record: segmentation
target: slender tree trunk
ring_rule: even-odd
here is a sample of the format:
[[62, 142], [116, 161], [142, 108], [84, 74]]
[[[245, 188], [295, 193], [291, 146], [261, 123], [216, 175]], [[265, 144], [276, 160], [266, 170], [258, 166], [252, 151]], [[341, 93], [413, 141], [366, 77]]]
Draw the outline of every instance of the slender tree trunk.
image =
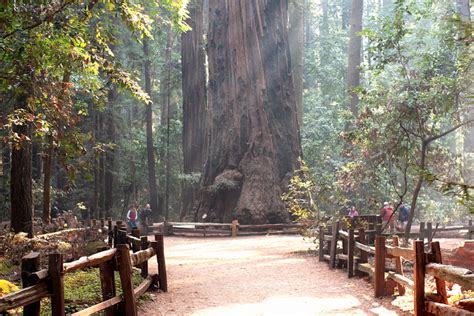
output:
[[294, 85], [296, 98], [298, 122], [301, 127], [303, 123], [303, 115], [304, 109], [303, 98], [304, 82], [303, 84], [304, 66], [304, 5], [303, 0], [289, 0], [289, 41], [292, 70], [292, 74]]
[[[146, 133], [147, 155], [148, 178], [149, 190], [150, 205], [155, 218], [161, 216], [160, 212], [159, 214], [157, 191], [155, 160], [153, 137], [153, 107], [152, 109], [153, 102], [146, 105]], [[146, 92], [151, 96], [152, 91], [151, 80], [151, 64], [149, 48], [149, 40], [146, 36], [143, 41], [144, 65], [145, 93]]]
[[[205, 66], [206, 54], [204, 47], [204, 11], [209, 8], [199, 0], [194, 0], [189, 7], [189, 14], [190, 18], [187, 22], [193, 30], [182, 34], [182, 80], [183, 102], [183, 170], [185, 174], [190, 174], [194, 172], [202, 172], [203, 168], [203, 157], [206, 151], [206, 121], [207, 111], [206, 70]], [[198, 198], [199, 191], [199, 187], [198, 183], [186, 183], [183, 188], [183, 207], [181, 211], [180, 218], [182, 219], [193, 209], [195, 202]]]
[[[27, 233], [29, 237], [33, 237], [33, 206], [32, 183], [32, 161], [31, 142], [25, 141], [17, 146], [13, 146], [11, 156], [11, 184], [10, 188], [11, 208], [11, 227], [15, 233], [23, 232]], [[27, 95], [21, 94], [16, 97], [14, 110], [22, 110], [31, 111], [28, 105]], [[31, 123], [13, 126], [13, 132], [19, 135], [23, 135], [31, 139]]]
[[[99, 172], [100, 168], [99, 159], [100, 153], [94, 153], [94, 164], [93, 168], [94, 178], [94, 188], [93, 193], [91, 210], [89, 216], [91, 218], [97, 218], [99, 213], [99, 194], [100, 190], [99, 181]], [[98, 142], [99, 140], [99, 117], [100, 113], [95, 109], [93, 110], [94, 116], [94, 133], [95, 141]]]
[[39, 182], [41, 178], [41, 176], [43, 172], [43, 161], [41, 153], [41, 143], [39, 139], [35, 138], [32, 142], [32, 172], [33, 178], [34, 180]]
[[208, 99], [210, 142], [202, 182], [200, 203], [197, 217], [212, 221], [229, 221], [236, 218], [242, 223], [284, 222], [289, 218], [280, 197], [285, 188], [301, 152], [295, 95], [291, 71], [287, 24], [288, 19], [287, 12], [288, 4], [286, 0], [263, 1], [236, 0], [230, 1], [210, 0], [208, 57], [209, 55], [209, 90]]
[[[115, 167], [115, 149], [111, 148], [107, 148], [104, 159], [104, 206], [101, 218], [102, 217], [109, 217], [111, 216], [114, 203], [114, 185], [115, 181], [114, 177]], [[114, 110], [115, 104], [118, 98], [118, 94], [116, 88], [112, 87], [108, 94], [107, 112], [107, 123], [106, 121], [107, 129], [107, 142], [114, 144], [116, 141], [116, 134], [115, 121]]]
[[52, 136], [48, 134], [47, 138], [47, 142], [45, 145], [45, 150], [43, 158], [44, 160], [44, 167], [43, 190], [43, 212], [42, 214], [43, 222], [47, 223], [51, 223], [51, 212], [50, 214], [51, 206], [51, 185], [52, 165], [54, 149], [54, 140]]
[[[424, 182], [424, 179], [423, 175], [419, 175], [413, 194], [411, 203], [411, 207], [406, 227], [405, 232], [405, 237], [407, 240], [410, 236], [411, 228], [416, 210], [417, 200]], [[422, 141], [422, 144], [420, 154], [420, 160], [418, 166], [419, 170], [424, 170], [426, 167], [426, 156], [429, 144], [425, 141]]]
[[360, 84], [360, 75], [361, 53], [362, 38], [357, 33], [361, 32], [362, 28], [363, 4], [363, 0], [352, 0], [352, 5], [349, 36], [348, 57], [347, 80], [347, 85], [350, 95], [350, 102], [349, 106], [352, 113], [356, 118], [358, 111], [358, 102], [359, 100], [358, 95], [351, 90], [359, 86]]
[[[99, 155], [99, 167], [98, 171], [99, 180], [98, 178], [99, 196], [99, 207], [96, 215], [98, 219], [104, 216], [105, 204], [105, 153], [101, 152]], [[100, 139], [102, 142], [104, 139], [104, 113], [100, 111], [98, 119], [98, 123]]]

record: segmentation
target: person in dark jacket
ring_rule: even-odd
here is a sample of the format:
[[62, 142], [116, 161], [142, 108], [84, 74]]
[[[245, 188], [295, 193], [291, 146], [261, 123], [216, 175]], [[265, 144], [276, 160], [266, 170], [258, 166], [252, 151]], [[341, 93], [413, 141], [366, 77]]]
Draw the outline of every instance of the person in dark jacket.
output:
[[407, 224], [410, 211], [410, 208], [406, 206], [404, 202], [402, 202], [399, 209], [399, 227], [401, 231], [405, 230]]

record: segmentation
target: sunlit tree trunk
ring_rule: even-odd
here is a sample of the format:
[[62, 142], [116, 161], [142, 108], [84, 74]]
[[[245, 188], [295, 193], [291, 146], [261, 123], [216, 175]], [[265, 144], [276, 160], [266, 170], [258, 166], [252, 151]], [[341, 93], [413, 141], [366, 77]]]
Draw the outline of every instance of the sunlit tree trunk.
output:
[[[33, 237], [33, 206], [32, 183], [32, 162], [31, 143], [28, 141], [24, 141], [18, 146], [12, 146], [11, 159], [11, 180], [10, 188], [11, 210], [11, 228], [15, 233], [24, 232]], [[31, 113], [27, 98], [27, 93], [21, 93], [15, 98], [14, 110], [22, 110]], [[25, 124], [13, 126], [13, 132], [19, 135], [23, 135], [31, 139], [31, 123], [25, 123]]]
[[[194, 172], [202, 173], [203, 167], [203, 156], [206, 150], [205, 142], [206, 138], [206, 117], [207, 113], [206, 70], [205, 66], [206, 56], [204, 38], [204, 10], [208, 10], [208, 6], [201, 0], [194, 0], [189, 7], [189, 14], [190, 18], [187, 22], [193, 30], [182, 34], [182, 80], [183, 102], [183, 159], [184, 157], [183, 169], [185, 174], [190, 174]], [[186, 183], [183, 188], [183, 207], [180, 216], [181, 219], [191, 212], [195, 202], [198, 197], [199, 187], [198, 183]]]
[[289, 0], [289, 41], [292, 70], [292, 75], [294, 84], [297, 108], [297, 113], [299, 125], [302, 126], [303, 122], [303, 114], [304, 110], [303, 106], [303, 93], [304, 85], [303, 87], [304, 65], [304, 4], [303, 0]]
[[201, 197], [197, 215], [198, 219], [227, 222], [236, 218], [242, 223], [284, 222], [289, 218], [279, 196], [284, 191], [301, 152], [295, 95], [291, 71], [287, 24], [288, 19], [287, 10], [288, 4], [286, 0], [260, 1], [237, 0], [231, 1], [210, 0], [208, 57], [209, 61], [209, 82], [208, 99], [210, 140], [201, 187]]
[[347, 80], [347, 85], [350, 95], [350, 101], [349, 106], [351, 111], [354, 116], [357, 116], [359, 99], [357, 94], [352, 91], [352, 90], [360, 85], [360, 75], [361, 53], [362, 38], [358, 34], [362, 29], [363, 4], [363, 0], [352, 0], [352, 4], [349, 36], [348, 57]]
[[[115, 169], [115, 149], [108, 147], [104, 155], [104, 206], [101, 218], [102, 217], [111, 216], [114, 203], [114, 189], [115, 179], [114, 175]], [[107, 128], [106, 130], [107, 142], [114, 144], [116, 141], [116, 132], [114, 110], [118, 97], [118, 93], [116, 88], [112, 87], [108, 93], [108, 97], [106, 117], [107, 117], [106, 124]]]
[[[150, 206], [155, 218], [161, 216], [158, 207], [157, 184], [156, 175], [154, 146], [153, 141], [153, 103], [151, 103], [146, 105], [146, 133], [147, 155], [148, 179], [149, 197]], [[146, 36], [143, 41], [144, 65], [145, 93], [146, 92], [151, 96], [152, 89], [151, 82], [151, 65], [149, 44], [149, 40]]]

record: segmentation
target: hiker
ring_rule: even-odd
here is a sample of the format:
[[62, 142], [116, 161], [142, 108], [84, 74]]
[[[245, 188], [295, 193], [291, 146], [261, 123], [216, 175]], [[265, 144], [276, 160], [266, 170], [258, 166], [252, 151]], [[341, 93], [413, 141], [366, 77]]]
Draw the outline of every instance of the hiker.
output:
[[393, 209], [388, 202], [384, 202], [383, 206], [380, 211], [380, 214], [382, 218], [383, 223], [383, 227], [387, 227], [388, 226], [390, 230], [390, 232], [393, 232], [395, 227], [394, 226], [394, 219], [392, 215], [394, 210]]
[[51, 209], [51, 219], [55, 219], [58, 218], [60, 211], [58, 207], [56, 201], [53, 205], [53, 207]]
[[410, 208], [408, 206], [407, 207], [403, 201], [402, 200], [399, 210], [399, 227], [400, 231], [404, 231], [406, 228], [406, 227], [408, 220]]
[[135, 205], [131, 205], [129, 210], [127, 214], [127, 224], [130, 229], [136, 229], [137, 227], [137, 223], [136, 223], [138, 215], [137, 213], [137, 209]]
[[148, 231], [148, 225], [151, 224], [151, 219], [152, 211], [150, 205], [151, 204], [146, 204], [145, 208], [144, 209], [140, 211], [139, 216], [140, 222], [139, 220], [140, 231], [145, 235], [146, 235]]
[[356, 206], [352, 206], [349, 211], [348, 216], [351, 218], [358, 216], [359, 216], [359, 214], [355, 207]]

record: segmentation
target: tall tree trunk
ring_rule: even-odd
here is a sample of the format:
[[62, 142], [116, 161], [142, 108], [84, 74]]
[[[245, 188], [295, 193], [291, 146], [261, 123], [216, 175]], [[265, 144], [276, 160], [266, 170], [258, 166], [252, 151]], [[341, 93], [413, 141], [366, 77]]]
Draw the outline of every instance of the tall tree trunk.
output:
[[52, 165], [54, 149], [54, 140], [52, 135], [46, 136], [47, 142], [45, 145], [45, 151], [43, 155], [44, 163], [44, 167], [43, 190], [43, 209], [42, 218], [45, 223], [51, 223], [51, 212], [50, 214], [51, 206], [51, 183]]
[[32, 175], [34, 180], [39, 182], [41, 178], [41, 176], [43, 172], [43, 166], [42, 161], [43, 161], [41, 153], [41, 142], [39, 139], [35, 138], [32, 142]]
[[351, 90], [359, 86], [360, 84], [360, 76], [361, 52], [362, 38], [357, 33], [361, 32], [362, 28], [363, 4], [363, 0], [352, 0], [352, 5], [349, 36], [348, 57], [347, 80], [347, 85], [350, 95], [350, 102], [349, 106], [351, 111], [354, 116], [357, 116], [358, 110], [358, 102], [359, 100], [358, 95]]
[[[311, 9], [304, 12], [305, 17], [304, 18], [304, 29], [305, 27], [304, 37], [305, 47], [312, 47], [315, 39], [315, 33], [313, 28], [314, 22], [314, 16]], [[304, 67], [304, 89], [309, 89], [315, 87], [315, 77], [309, 68], [310, 67]], [[305, 8], [309, 8], [311, 6], [312, 0], [305, 0], [305, 5], [304, 3]]]
[[291, 71], [287, 24], [287, 11], [288, 5], [286, 0], [263, 1], [236, 0], [226, 2], [218, 0], [210, 0], [208, 57], [209, 55], [209, 89], [208, 100], [210, 140], [202, 182], [201, 197], [197, 217], [212, 221], [229, 221], [236, 218], [242, 223], [284, 222], [289, 218], [280, 197], [285, 188], [301, 152], [295, 95]]
[[[99, 206], [97, 214], [96, 213], [97, 218], [103, 217], [105, 208], [105, 153], [100, 151], [99, 158], [98, 180], [99, 196]], [[103, 143], [104, 137], [104, 113], [99, 111], [98, 123], [100, 139]]]
[[[92, 204], [89, 216], [91, 218], [97, 218], [99, 211], [99, 194], [100, 190], [99, 185], [99, 172], [100, 168], [99, 159], [100, 154], [96, 152], [94, 155], [93, 169], [94, 179], [94, 187], [92, 200]], [[94, 137], [96, 142], [100, 141], [99, 140], [99, 117], [100, 113], [97, 109], [93, 109], [94, 117], [93, 121], [94, 127]]]
[[[209, 9], [199, 0], [194, 0], [189, 7], [189, 19], [187, 22], [193, 30], [182, 34], [182, 80], [183, 102], [183, 169], [185, 174], [190, 174], [194, 172], [202, 172], [203, 168], [203, 157], [206, 151], [206, 128], [207, 103], [206, 86], [206, 70], [205, 66], [206, 54], [204, 47], [204, 10]], [[183, 207], [181, 211], [180, 218], [184, 218], [193, 208], [195, 202], [198, 198], [199, 187], [198, 183], [186, 183], [183, 189]]]
[[[322, 16], [319, 25], [320, 40], [319, 55], [319, 59], [320, 67], [324, 67], [325, 65], [329, 64], [331, 56], [331, 52], [327, 48], [330, 41], [329, 27], [328, 4], [328, 0], [321, 0]], [[324, 97], [331, 95], [333, 87], [328, 80], [321, 80], [320, 85], [321, 95]], [[327, 98], [323, 98], [324, 101]]]
[[[158, 206], [157, 185], [156, 179], [155, 158], [153, 140], [153, 107], [152, 109], [153, 102], [146, 105], [146, 133], [147, 155], [148, 178], [150, 205], [155, 218], [161, 216]], [[144, 65], [145, 93], [146, 92], [151, 96], [152, 89], [151, 84], [151, 64], [149, 48], [149, 40], [146, 36], [143, 41]]]
[[[11, 208], [11, 227], [15, 233], [22, 232], [27, 233], [31, 238], [33, 235], [33, 206], [32, 183], [32, 160], [31, 143], [28, 141], [24, 141], [18, 146], [12, 146], [11, 161], [11, 184], [10, 188]], [[27, 96], [26, 94], [17, 95], [14, 110], [25, 110], [30, 114], [31, 110], [28, 105]], [[23, 135], [31, 139], [31, 123], [13, 126], [13, 132], [19, 135]]]
[[[104, 206], [101, 218], [102, 217], [109, 217], [111, 216], [114, 203], [114, 182], [115, 160], [115, 150], [112, 148], [107, 148], [104, 159]], [[116, 141], [116, 131], [115, 124], [114, 107], [118, 97], [117, 89], [113, 86], [108, 93], [107, 112], [106, 111], [107, 117], [107, 128], [106, 132], [107, 136], [107, 142], [114, 144]]]
[[162, 113], [162, 124], [165, 124], [165, 133], [164, 137], [165, 149], [164, 153], [165, 157], [165, 181], [164, 204], [164, 218], [168, 220], [169, 212], [170, 179], [171, 160], [170, 162], [170, 122], [172, 114], [171, 103], [171, 82], [172, 50], [174, 39], [174, 34], [170, 24], [167, 29], [167, 41], [165, 55], [164, 80], [162, 87], [162, 102], [163, 106]]
[[351, 14], [351, 0], [342, 0], [342, 15], [341, 17], [342, 29], [346, 31], [349, 26]]
[[296, 98], [298, 122], [301, 127], [303, 123], [303, 115], [304, 109], [303, 98], [304, 82], [303, 84], [304, 66], [304, 5], [303, 0], [289, 0], [289, 41], [292, 70], [292, 74], [294, 85]]

